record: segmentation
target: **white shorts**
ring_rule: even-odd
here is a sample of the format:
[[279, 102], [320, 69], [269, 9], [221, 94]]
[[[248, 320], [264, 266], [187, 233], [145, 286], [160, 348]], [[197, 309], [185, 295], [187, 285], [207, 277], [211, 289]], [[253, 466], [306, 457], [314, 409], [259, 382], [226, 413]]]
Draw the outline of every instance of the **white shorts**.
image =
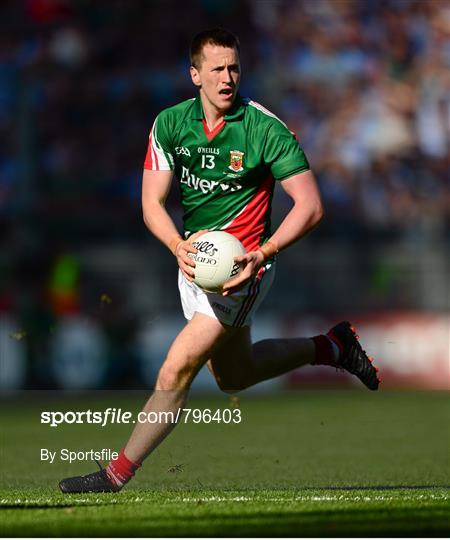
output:
[[178, 283], [183, 311], [186, 319], [191, 320], [195, 312], [202, 313], [216, 319], [229, 326], [238, 327], [251, 325], [253, 315], [265, 297], [271, 286], [275, 275], [275, 263], [271, 262], [262, 267], [250, 283], [238, 291], [228, 296], [222, 296], [221, 294], [205, 292], [195, 284], [187, 280], [179, 269]]

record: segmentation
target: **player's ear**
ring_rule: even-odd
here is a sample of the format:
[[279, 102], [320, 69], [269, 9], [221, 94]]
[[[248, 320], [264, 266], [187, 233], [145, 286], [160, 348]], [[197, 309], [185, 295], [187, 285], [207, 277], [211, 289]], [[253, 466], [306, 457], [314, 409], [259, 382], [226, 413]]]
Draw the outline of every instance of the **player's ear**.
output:
[[201, 87], [201, 84], [199, 72], [197, 68], [193, 66], [191, 66], [190, 69], [190, 73], [193, 84], [198, 87]]

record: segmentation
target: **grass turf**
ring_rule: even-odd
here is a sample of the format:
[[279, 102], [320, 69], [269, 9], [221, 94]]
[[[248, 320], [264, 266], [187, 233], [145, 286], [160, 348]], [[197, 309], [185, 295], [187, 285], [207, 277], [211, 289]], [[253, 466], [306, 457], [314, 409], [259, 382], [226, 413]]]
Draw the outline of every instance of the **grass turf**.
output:
[[[28, 394], [2, 402], [2, 453], [0, 495], [2, 536], [382, 536], [391, 535], [446, 536], [450, 531], [449, 402], [447, 393], [373, 393], [362, 391], [320, 391], [255, 397], [243, 395], [240, 402], [242, 424], [181, 424], [148, 460], [131, 484], [118, 494], [63, 495], [57, 491], [57, 481], [65, 476], [92, 472], [97, 466], [85, 462], [69, 464], [60, 460], [50, 464], [40, 460], [40, 448], [81, 450], [108, 448], [117, 449], [130, 431], [130, 426], [67, 425], [51, 428], [38, 422], [42, 410], [102, 410], [109, 406], [138, 411], [144, 396], [125, 394], [97, 394], [81, 397], [44, 394]], [[187, 406], [213, 409], [230, 407], [229, 397], [192, 399]]]

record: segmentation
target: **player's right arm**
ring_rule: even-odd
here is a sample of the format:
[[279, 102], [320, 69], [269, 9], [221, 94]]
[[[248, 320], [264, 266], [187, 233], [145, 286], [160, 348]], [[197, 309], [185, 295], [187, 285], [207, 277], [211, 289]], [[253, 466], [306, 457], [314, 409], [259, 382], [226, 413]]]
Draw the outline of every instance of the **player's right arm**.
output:
[[173, 175], [173, 170], [156, 170], [144, 169], [142, 185], [142, 200], [143, 218], [147, 227], [173, 254], [176, 258], [180, 269], [188, 280], [193, 281], [195, 264], [192, 259], [188, 257], [188, 253], [196, 253], [197, 251], [191, 242], [204, 231], [201, 231], [191, 236], [189, 240], [183, 240], [165, 207], [165, 202], [170, 189]]

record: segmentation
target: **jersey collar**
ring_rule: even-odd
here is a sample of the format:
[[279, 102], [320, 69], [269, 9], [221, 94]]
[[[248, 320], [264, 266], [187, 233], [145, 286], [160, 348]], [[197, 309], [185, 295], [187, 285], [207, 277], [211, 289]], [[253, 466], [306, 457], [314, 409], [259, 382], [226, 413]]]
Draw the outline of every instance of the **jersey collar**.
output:
[[[243, 116], [245, 109], [245, 103], [239, 94], [237, 94], [232, 106], [228, 112], [224, 117], [225, 121], [235, 120]], [[204, 116], [203, 115], [203, 110], [200, 96], [197, 96], [194, 101], [191, 113], [191, 118], [198, 120], [202, 120]]]

